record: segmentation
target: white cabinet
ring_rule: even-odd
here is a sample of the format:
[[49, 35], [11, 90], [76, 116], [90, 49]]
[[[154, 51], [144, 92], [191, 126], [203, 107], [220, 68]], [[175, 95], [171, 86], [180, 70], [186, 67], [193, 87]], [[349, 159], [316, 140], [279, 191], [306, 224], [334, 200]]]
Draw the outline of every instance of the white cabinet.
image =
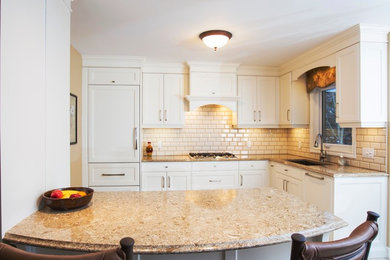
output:
[[303, 182], [303, 186], [304, 200], [310, 203], [315, 205], [322, 210], [332, 212], [333, 206], [333, 178], [328, 177], [320, 174], [307, 171], [306, 170]]
[[161, 163], [155, 162], [157, 163], [142, 163], [142, 172], [141, 191], [153, 191], [176, 190], [186, 190], [191, 189], [191, 163], [173, 162]]
[[237, 96], [237, 77], [235, 73], [225, 73], [203, 72], [191, 72], [190, 81], [190, 96], [202, 96], [206, 97], [221, 96], [227, 97], [228, 96]]
[[143, 128], [160, 128], [164, 127], [179, 128], [184, 126], [184, 92], [187, 87], [187, 77], [182, 74], [153, 74], [143, 73], [143, 101], [142, 108], [143, 106], [142, 115]]
[[270, 163], [271, 186], [276, 188], [287, 192], [293, 194], [302, 199], [304, 199], [303, 184], [303, 180], [304, 172], [296, 168], [276, 163]]
[[138, 129], [139, 121], [139, 86], [98, 85], [88, 85], [88, 162], [137, 162], [139, 157], [139, 133]]
[[238, 126], [243, 127], [278, 127], [279, 119], [279, 83], [278, 78], [274, 77], [238, 76], [238, 95], [240, 99], [238, 103]]
[[91, 84], [114, 85], [140, 85], [139, 75], [140, 75], [139, 69], [129, 68], [91, 68], [88, 72], [88, 83]]
[[97, 187], [116, 186], [139, 186], [139, 163], [113, 163], [109, 164], [101, 163], [98, 164], [89, 164], [88, 175], [89, 173], [89, 181], [88, 185], [93, 188]]
[[192, 162], [192, 189], [196, 190], [213, 189], [233, 189], [238, 187], [238, 161], [232, 162]]
[[337, 64], [336, 67], [336, 118], [341, 127], [383, 127], [386, 125], [387, 113], [387, 43], [362, 42], [351, 46], [336, 53]]
[[292, 76], [291, 72], [288, 73], [280, 77], [280, 127], [285, 127], [289, 128], [294, 127], [307, 127], [309, 124], [309, 96], [306, 90], [306, 80], [304, 76], [302, 76], [296, 80], [292, 81]]
[[239, 188], [254, 188], [265, 187], [269, 185], [268, 165], [268, 161], [239, 161]]

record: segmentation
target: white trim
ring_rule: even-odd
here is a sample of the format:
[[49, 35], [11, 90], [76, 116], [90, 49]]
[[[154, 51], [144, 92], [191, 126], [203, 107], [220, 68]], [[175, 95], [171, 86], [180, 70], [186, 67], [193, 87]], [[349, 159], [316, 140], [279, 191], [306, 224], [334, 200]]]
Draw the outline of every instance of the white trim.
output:
[[82, 68], [82, 109], [81, 107], [82, 113], [82, 145], [82, 186], [84, 187], [88, 187], [88, 132], [88, 72], [89, 68]]
[[82, 66], [85, 67], [117, 67], [138, 68], [142, 68], [145, 61], [145, 57], [129, 56], [108, 56], [88, 55], [82, 55]]
[[[321, 107], [322, 109], [321, 95], [319, 94], [323, 91], [320, 89], [314, 89], [310, 94], [310, 143], [309, 141], [310, 152], [315, 153], [320, 153], [320, 147], [316, 148], [314, 146], [314, 142], [317, 134], [321, 132]], [[326, 150], [327, 154], [337, 156], [341, 154], [345, 157], [352, 158], [356, 158], [356, 128], [352, 127], [352, 146], [345, 145], [333, 144], [324, 143], [324, 150]]]
[[237, 63], [226, 63], [206, 62], [192, 62], [188, 61], [187, 63], [189, 67], [189, 72], [199, 72], [220, 73], [237, 73], [237, 68], [238, 70], [239, 64]]
[[224, 97], [204, 96], [192, 96], [188, 95], [185, 97], [189, 102], [190, 106], [189, 108], [191, 111], [201, 106], [212, 104], [216, 104], [225, 106], [232, 110], [233, 112], [237, 112], [237, 101], [241, 98], [237, 96], [228, 97]]
[[176, 63], [156, 62], [145, 62], [143, 68], [143, 73], [172, 73], [187, 74], [189, 73], [189, 69], [186, 63]]
[[272, 67], [258, 66], [254, 66], [240, 65], [238, 69], [237, 70], [237, 75], [240, 76], [263, 76], [268, 77], [266, 76], [273, 77], [277, 77], [280, 75], [279, 71], [279, 67]]

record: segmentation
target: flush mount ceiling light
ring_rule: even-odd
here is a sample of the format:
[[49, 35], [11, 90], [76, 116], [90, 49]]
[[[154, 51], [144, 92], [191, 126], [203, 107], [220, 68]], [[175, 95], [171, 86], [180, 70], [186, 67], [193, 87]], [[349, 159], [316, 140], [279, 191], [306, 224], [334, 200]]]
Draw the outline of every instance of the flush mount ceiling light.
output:
[[230, 32], [222, 30], [209, 30], [211, 31], [207, 31], [200, 33], [199, 37], [207, 46], [214, 49], [214, 51], [223, 46], [232, 38], [232, 34]]

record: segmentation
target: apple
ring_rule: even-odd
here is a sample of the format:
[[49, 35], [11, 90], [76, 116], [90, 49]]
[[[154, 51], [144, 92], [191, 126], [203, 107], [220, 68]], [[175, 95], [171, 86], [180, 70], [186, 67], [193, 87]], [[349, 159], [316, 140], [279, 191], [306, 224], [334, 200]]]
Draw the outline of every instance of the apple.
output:
[[55, 189], [57, 190], [53, 190], [50, 196], [52, 198], [62, 198], [63, 196], [63, 194], [61, 190]]
[[71, 198], [79, 198], [82, 196], [80, 194], [76, 193], [75, 194], [71, 194], [70, 197]]

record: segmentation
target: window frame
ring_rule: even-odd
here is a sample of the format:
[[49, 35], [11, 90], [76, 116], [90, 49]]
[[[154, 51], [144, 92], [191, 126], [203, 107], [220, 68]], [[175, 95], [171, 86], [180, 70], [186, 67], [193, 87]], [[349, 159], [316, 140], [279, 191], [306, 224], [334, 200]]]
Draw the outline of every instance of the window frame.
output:
[[[318, 88], [314, 89], [310, 94], [310, 142], [309, 146], [310, 148], [310, 152], [315, 153], [320, 153], [320, 146], [316, 148], [314, 145], [315, 139], [318, 133], [322, 133], [322, 97], [321, 92], [330, 89], [335, 88], [332, 84], [332, 86], [325, 88], [321, 88], [323, 89]], [[342, 154], [345, 157], [352, 158], [356, 158], [356, 128], [352, 126], [352, 145], [346, 145], [336, 144], [324, 143], [324, 150], [326, 150], [327, 154], [332, 155], [338, 156]]]

